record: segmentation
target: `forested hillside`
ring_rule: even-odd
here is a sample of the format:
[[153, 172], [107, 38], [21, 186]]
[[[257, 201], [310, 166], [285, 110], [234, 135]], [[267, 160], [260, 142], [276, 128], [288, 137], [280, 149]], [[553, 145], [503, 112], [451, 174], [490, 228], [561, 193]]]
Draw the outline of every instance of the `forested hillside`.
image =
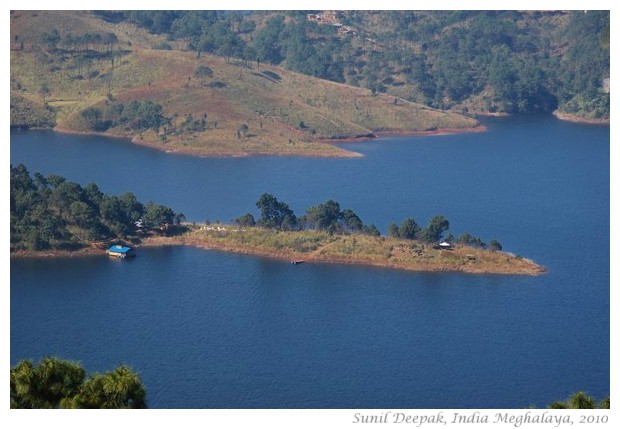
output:
[[49, 249], [75, 250], [89, 245], [93, 242], [115, 239], [135, 240], [152, 229], [165, 230], [170, 226], [180, 223], [184, 218], [183, 213], [176, 213], [168, 207], [151, 202], [143, 204], [137, 200], [134, 194], [127, 193], [120, 196], [104, 195], [93, 182], [83, 187], [58, 175], [43, 176], [39, 172], [31, 176], [23, 164], [11, 166], [10, 177], [10, 210], [11, 250], [28, 250], [37, 251]]
[[365, 87], [374, 91], [385, 92], [441, 109], [515, 113], [558, 110], [593, 118], [609, 118], [609, 94], [604, 82], [609, 76], [609, 40], [610, 28], [609, 11], [535, 12], [511, 11], [366, 11], [265, 13], [213, 12], [132, 11], [123, 13], [101, 14], [103, 19], [131, 21], [156, 34], [165, 34], [172, 40], [182, 40], [194, 51], [262, 61], [321, 78]]
[[510, 11], [321, 11], [267, 12], [184, 11], [11, 11], [11, 127], [54, 127], [58, 130], [132, 137], [133, 141], [165, 150], [203, 155], [242, 155], [265, 154], [319, 156], [356, 156], [350, 151], [324, 143], [326, 139], [370, 137], [383, 133], [409, 133], [475, 129], [479, 124], [471, 117], [480, 114], [555, 112], [593, 121], [609, 121], [609, 11], [538, 12]]

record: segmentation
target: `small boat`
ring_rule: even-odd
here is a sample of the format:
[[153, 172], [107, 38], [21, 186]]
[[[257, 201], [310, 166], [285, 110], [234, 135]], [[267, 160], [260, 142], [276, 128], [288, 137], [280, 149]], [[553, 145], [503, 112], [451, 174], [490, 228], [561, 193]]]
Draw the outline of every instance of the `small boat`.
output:
[[291, 264], [295, 265], [304, 263], [304, 261], [302, 260], [294, 260], [290, 262]]

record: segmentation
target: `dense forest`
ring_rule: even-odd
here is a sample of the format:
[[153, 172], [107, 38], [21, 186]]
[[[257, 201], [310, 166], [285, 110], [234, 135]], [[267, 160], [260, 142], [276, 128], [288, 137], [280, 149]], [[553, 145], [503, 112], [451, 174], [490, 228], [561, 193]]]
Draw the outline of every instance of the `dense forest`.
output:
[[95, 242], [116, 239], [137, 240], [138, 236], [152, 230], [166, 231], [171, 226], [180, 223], [184, 218], [183, 213], [176, 213], [168, 207], [151, 202], [144, 204], [138, 201], [133, 193], [126, 193], [120, 196], [104, 195], [93, 182], [83, 187], [58, 175], [50, 175], [46, 177], [39, 173], [35, 173], [33, 178], [24, 165], [11, 166], [10, 175], [10, 222], [11, 250], [32, 250], [59, 249], [74, 250]]
[[437, 108], [476, 112], [522, 113], [559, 110], [592, 118], [609, 118], [609, 97], [608, 82], [610, 66], [610, 11], [535, 12], [509, 11], [369, 11], [310, 12], [141, 11], [101, 12], [97, 16], [112, 22], [127, 21], [143, 27], [155, 34], [165, 34], [171, 42], [161, 44], [160, 49], [171, 49], [172, 41], [182, 41], [199, 56], [205, 52], [232, 58], [284, 66], [291, 70], [326, 79], [365, 87], [374, 92], [385, 92]]

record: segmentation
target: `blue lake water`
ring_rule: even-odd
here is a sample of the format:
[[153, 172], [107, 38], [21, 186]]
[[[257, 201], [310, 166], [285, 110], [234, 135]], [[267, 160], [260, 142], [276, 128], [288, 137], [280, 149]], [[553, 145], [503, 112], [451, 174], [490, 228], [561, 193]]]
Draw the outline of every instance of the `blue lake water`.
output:
[[455, 237], [466, 231], [487, 240], [498, 239], [506, 250], [529, 257], [549, 268], [547, 274], [536, 277], [414, 273], [356, 266], [309, 264], [295, 266], [275, 260], [181, 247], [143, 250], [133, 261], [116, 261], [103, 257], [11, 261], [11, 363], [51, 355], [81, 361], [89, 371], [107, 371], [124, 362], [140, 373], [147, 388], [149, 407], [160, 408], [519, 408], [534, 404], [541, 407], [581, 389], [600, 399], [610, 393], [609, 304], [609, 127], [565, 123], [548, 116], [484, 120], [488, 132], [445, 136], [390, 138], [345, 146], [366, 155], [358, 159], [308, 159], [288, 157], [226, 158], [192, 158], [139, 147], [120, 140], [32, 131], [11, 133], [11, 164], [24, 163], [31, 172], [56, 173], [80, 183], [96, 182], [105, 193], [133, 192], [142, 201], [157, 201], [184, 213], [189, 221], [220, 220], [226, 222], [248, 211], [257, 214], [254, 203], [263, 191], [276, 195], [300, 215], [308, 207], [332, 198], [385, 231], [387, 224], [412, 217], [424, 225], [433, 214], [445, 214]]

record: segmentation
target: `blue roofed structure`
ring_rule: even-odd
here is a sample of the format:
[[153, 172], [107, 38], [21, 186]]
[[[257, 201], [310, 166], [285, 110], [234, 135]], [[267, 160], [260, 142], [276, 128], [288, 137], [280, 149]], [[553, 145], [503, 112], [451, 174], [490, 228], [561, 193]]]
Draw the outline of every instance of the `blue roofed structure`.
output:
[[131, 256], [135, 256], [135, 253], [133, 248], [125, 246], [117, 245], [113, 245], [107, 250], [107, 254], [110, 256], [121, 258], [125, 258]]

